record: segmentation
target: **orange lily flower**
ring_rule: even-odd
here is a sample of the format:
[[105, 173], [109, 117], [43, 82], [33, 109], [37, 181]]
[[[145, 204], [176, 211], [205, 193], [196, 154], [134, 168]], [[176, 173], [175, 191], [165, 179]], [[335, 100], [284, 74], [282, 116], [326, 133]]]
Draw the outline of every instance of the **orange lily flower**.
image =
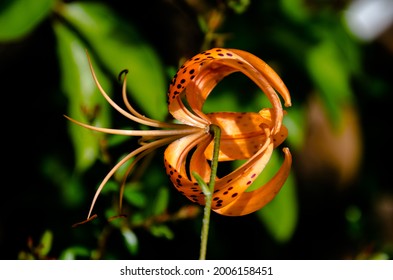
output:
[[[168, 110], [179, 123], [166, 123], [150, 119], [136, 112], [128, 101], [126, 95], [126, 81], [124, 77], [122, 93], [124, 102], [128, 112], [113, 102], [100, 85], [90, 63], [93, 77], [101, 93], [116, 110], [131, 120], [141, 124], [160, 129], [142, 130], [124, 130], [96, 127], [81, 123], [68, 117], [72, 121], [86, 128], [106, 133], [134, 136], [141, 136], [141, 146], [127, 155], [116, 164], [103, 180], [94, 197], [87, 219], [90, 219], [93, 207], [101, 190], [112, 175], [127, 161], [135, 157], [125, 176], [120, 192], [120, 198], [122, 196], [125, 180], [131, 170], [140, 159], [153, 150], [164, 145], [168, 145], [164, 153], [164, 164], [170, 180], [179, 191], [192, 201], [204, 205], [205, 195], [194, 177], [190, 173], [197, 172], [207, 184], [211, 173], [209, 162], [212, 158], [213, 138], [209, 128], [212, 124], [217, 125], [221, 130], [220, 148], [218, 161], [229, 161], [246, 159], [244, 164], [227, 175], [216, 179], [211, 209], [220, 214], [230, 216], [241, 216], [257, 211], [273, 199], [285, 182], [290, 172], [292, 157], [288, 148], [283, 148], [284, 162], [274, 177], [262, 187], [248, 192], [248, 188], [263, 170], [270, 158], [274, 149], [286, 139], [288, 131], [282, 123], [284, 114], [279, 95], [283, 98], [285, 106], [292, 106], [288, 90], [278, 75], [262, 60], [248, 52], [235, 49], [214, 48], [197, 55], [186, 61], [174, 77], [168, 91]], [[225, 77], [233, 72], [241, 72], [254, 82], [268, 98], [272, 107], [263, 109], [258, 112], [221, 112], [205, 114], [202, 110], [205, 101], [215, 86]]]

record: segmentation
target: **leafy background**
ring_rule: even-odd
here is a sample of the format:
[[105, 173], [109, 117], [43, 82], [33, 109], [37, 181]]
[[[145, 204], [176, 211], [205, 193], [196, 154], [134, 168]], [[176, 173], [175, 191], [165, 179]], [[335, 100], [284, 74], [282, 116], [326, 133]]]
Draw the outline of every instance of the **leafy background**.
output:
[[[205, 49], [217, 46], [244, 49], [262, 58], [278, 72], [291, 92], [293, 104], [284, 120], [290, 132], [287, 143], [295, 157], [292, 174], [281, 192], [271, 203], [258, 212], [242, 217], [224, 217], [212, 213], [207, 258], [214, 259], [390, 259], [393, 255], [393, 203], [389, 123], [392, 94], [393, 36], [389, 29], [373, 41], [361, 41], [350, 32], [344, 19], [344, 13], [351, 1], [293, 0], [268, 1], [246, 0], [198, 1], [185, 0], [139, 1], [137, 5], [129, 5], [122, 1], [5, 0], [0, 2], [0, 75], [2, 99], [3, 141], [2, 189], [0, 209], [0, 252], [2, 259], [198, 259], [202, 208], [192, 204], [174, 189], [167, 178], [162, 163], [162, 150], [152, 155], [133, 173], [125, 193], [125, 207], [131, 214], [126, 219], [106, 220], [117, 214], [119, 171], [107, 185], [95, 208], [98, 218], [87, 224], [74, 228], [70, 225], [84, 219], [97, 186], [119, 158], [137, 147], [137, 139], [111, 136], [92, 132], [74, 125], [64, 118], [64, 114], [94, 125], [122, 128], [139, 128], [109, 107], [95, 87], [89, 71], [85, 51], [89, 52], [101, 83], [114, 100], [120, 101], [120, 85], [116, 76], [124, 69], [129, 69], [128, 90], [130, 98], [139, 110], [150, 117], [163, 120], [167, 118], [166, 91], [172, 76], [183, 60]], [[209, 99], [205, 107], [207, 111], [226, 110], [243, 111], [259, 109], [263, 101], [249, 81], [235, 75], [223, 81]], [[268, 179], [282, 162], [282, 153], [276, 153], [259, 181]]]

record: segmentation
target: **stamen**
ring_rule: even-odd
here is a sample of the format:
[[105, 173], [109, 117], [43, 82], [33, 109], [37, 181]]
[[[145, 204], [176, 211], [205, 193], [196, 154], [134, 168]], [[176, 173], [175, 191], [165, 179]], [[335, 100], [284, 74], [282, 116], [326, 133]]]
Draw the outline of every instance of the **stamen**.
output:
[[136, 117], [142, 120], [149, 121], [147, 122], [155, 123], [155, 125], [149, 125], [151, 126], [165, 128], [175, 128], [184, 127], [185, 125], [183, 124], [167, 123], [148, 118], [136, 111], [128, 100], [127, 95], [126, 82], [126, 78], [128, 71], [129, 70], [123, 70], [119, 75], [119, 79], [123, 73], [125, 75], [124, 76], [122, 88], [122, 93], [123, 101], [128, 110]]
[[103, 180], [99, 186], [95, 194], [88, 214], [87, 219], [89, 219], [94, 206], [98, 196], [108, 181], [119, 168], [129, 160], [133, 157], [147, 150], [151, 151], [157, 148], [172, 142], [179, 138], [179, 136], [178, 135], [170, 137], [161, 139], [150, 143], [140, 147], [133, 151], [127, 155], [116, 164], [110, 171]]
[[128, 176], [138, 162], [153, 151], [154, 150], [163, 145], [159, 145], [159, 146], [151, 148], [142, 152], [134, 158], [134, 160], [131, 164], [127, 169], [124, 175], [120, 186], [119, 197], [119, 213], [123, 212], [122, 211], [122, 201], [125, 187]]
[[[136, 116], [127, 112], [114, 102], [104, 90], [99, 82], [94, 70], [89, 56], [87, 52], [87, 56], [89, 64], [90, 69], [95, 83], [100, 92], [110, 105], [121, 114], [126, 117], [135, 122], [149, 126], [154, 127], [169, 127], [173, 127], [172, 125], [160, 122], [144, 117], [133, 109], [129, 110], [133, 113], [136, 113]], [[124, 79], [123, 84], [123, 89], [125, 89], [126, 79]], [[119, 74], [126, 74], [126, 72], [129, 72], [124, 70]], [[174, 127], [185, 126], [183, 125], [175, 125]], [[132, 108], [129, 104], [128, 109]]]
[[123, 73], [125, 77], [128, 73], [129, 72], [128, 69], [125, 69], [121, 71], [118, 76], [118, 80], [121, 81], [122, 79]]
[[205, 128], [210, 125], [209, 121], [206, 119], [201, 118], [197, 115], [196, 115], [191, 112], [190, 112], [181, 99], [182, 98], [176, 98], [170, 105], [175, 114], [178, 109], [180, 111], [188, 117], [186, 119], [182, 116], [177, 116], [177, 119], [182, 122], [190, 124], [192, 126], [196, 127]]
[[111, 134], [130, 136], [162, 136], [181, 135], [185, 135], [194, 133], [201, 130], [200, 128], [196, 128], [187, 126], [188, 128], [173, 130], [127, 130], [117, 129], [103, 128], [97, 127], [80, 122], [69, 117], [65, 115], [63, 116], [67, 118], [67, 119], [83, 127], [96, 131]]
[[89, 218], [81, 222], [75, 223], [72, 225], [73, 228], [86, 223], [96, 218], [97, 218], [97, 214], [92, 215], [90, 218]]

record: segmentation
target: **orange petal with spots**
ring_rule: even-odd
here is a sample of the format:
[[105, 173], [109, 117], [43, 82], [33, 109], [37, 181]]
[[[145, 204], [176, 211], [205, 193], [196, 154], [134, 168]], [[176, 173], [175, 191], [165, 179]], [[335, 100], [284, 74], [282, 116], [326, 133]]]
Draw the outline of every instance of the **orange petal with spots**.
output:
[[[219, 156], [219, 161], [235, 160], [244, 159], [248, 159], [258, 151], [266, 141], [266, 136], [261, 126], [263, 119], [258, 113], [212, 113], [207, 115], [210, 121], [214, 124], [218, 125], [221, 129], [220, 149]], [[214, 144], [212, 142], [205, 151], [206, 157], [210, 158], [212, 154]]]
[[[196, 172], [205, 182], [209, 182], [210, 181], [211, 169], [210, 164], [207, 159], [211, 160], [213, 158], [211, 157], [206, 157], [205, 155], [205, 151], [208, 145], [210, 145], [213, 141], [213, 136], [211, 136], [210, 140], [207, 140], [198, 145], [194, 153], [192, 154], [189, 167], [190, 172]], [[193, 182], [195, 182], [195, 178], [192, 178]]]
[[[212, 207], [213, 211], [226, 215], [243, 215], [258, 210], [275, 196], [275, 191], [280, 189], [289, 172], [291, 161], [289, 150], [284, 150], [286, 157], [283, 165], [275, 177], [262, 188], [249, 193], [245, 192], [262, 171], [270, 159], [274, 148], [281, 144], [286, 138], [288, 133], [286, 128], [282, 124], [284, 113], [277, 91], [284, 100], [287, 107], [291, 105], [290, 95], [286, 87], [278, 75], [264, 61], [253, 55], [240, 50], [215, 48], [199, 54], [186, 61], [174, 77], [168, 91], [168, 108], [174, 118], [185, 124], [206, 129], [212, 124], [218, 125], [221, 129], [219, 161], [246, 159], [247, 161], [239, 168], [220, 179], [216, 179]], [[213, 147], [212, 137], [200, 136], [191, 135], [184, 137], [169, 145], [165, 153], [165, 163], [169, 177], [178, 190], [193, 201], [204, 204], [204, 196], [201, 190], [190, 173], [194, 171], [201, 175], [205, 182], [209, 182], [211, 170], [207, 159], [211, 159]], [[227, 112], [204, 114], [202, 110], [204, 103], [215, 86], [224, 78], [235, 72], [241, 72], [254, 82], [263, 92], [270, 101], [272, 108], [263, 109], [257, 113], [231, 113]]]
[[190, 178], [191, 174], [186, 170], [186, 164], [190, 152], [193, 152], [190, 165], [195, 169], [191, 171], [196, 171], [206, 180], [210, 175], [210, 168], [207, 164], [206, 159], [203, 154], [203, 151], [212, 139], [212, 136], [202, 131], [201, 133], [194, 134], [183, 137], [171, 143], [166, 149], [164, 153], [164, 162], [167, 174], [172, 182], [179, 192], [180, 192], [192, 201], [203, 205], [205, 201], [204, 195], [200, 187], [194, 178]]
[[164, 159], [166, 166], [169, 165], [171, 166], [184, 177], [188, 177], [186, 169], [186, 163], [187, 157], [189, 152], [194, 148], [201, 142], [207, 138], [210, 138], [210, 135], [202, 131], [199, 133], [192, 134], [183, 137], [169, 144], [164, 153]]
[[252, 64], [258, 72], [262, 73], [264, 76], [280, 94], [284, 100], [286, 108], [287, 107], [291, 106], [291, 98], [288, 90], [286, 86], [282, 80], [276, 72], [265, 62], [251, 53], [242, 50], [234, 49], [229, 49], [239, 55]]
[[290, 152], [288, 148], [284, 148], [283, 151], [285, 155], [285, 158], [283, 163], [279, 170], [273, 178], [267, 183], [263, 186], [253, 191], [249, 192], [244, 192], [238, 195], [238, 199], [232, 202], [232, 203], [225, 206], [217, 209], [212, 209], [216, 212], [222, 215], [233, 216], [240, 216], [249, 214], [258, 210], [262, 208], [274, 198], [280, 190], [284, 184], [289, 175], [291, 167], [292, 161], [292, 157]]
[[[278, 146], [284, 142], [288, 135], [288, 131], [286, 127], [283, 124], [280, 128], [280, 130], [272, 135], [273, 138], [274, 148], [278, 147]], [[272, 116], [272, 109], [268, 108], [265, 108], [259, 111], [260, 116], [264, 119], [263, 123], [270, 127], [273, 125]], [[284, 110], [284, 116], [286, 112]]]
[[[266, 135], [261, 125], [272, 126], [272, 122], [269, 116], [269, 114], [264, 112], [264, 116], [259, 113], [228, 113], [215, 113], [207, 114], [207, 116], [212, 123], [218, 125], [221, 129], [220, 151], [219, 156], [219, 161], [223, 161], [244, 159], [248, 159], [258, 151], [262, 147], [266, 140]], [[281, 126], [279, 133], [273, 136], [275, 147], [281, 144], [287, 136], [287, 129], [283, 126]], [[205, 154], [207, 158], [211, 158], [214, 144], [212, 142], [207, 148]], [[270, 110], [266, 108], [266, 112], [270, 112]]]
[[218, 209], [232, 203], [237, 200], [240, 195], [248, 189], [253, 182], [263, 170], [269, 161], [273, 151], [273, 143], [267, 140], [267, 143], [263, 149], [244, 164], [233, 172], [216, 181], [214, 194], [213, 196], [212, 209]]
[[[184, 63], [173, 79], [168, 92], [168, 105], [170, 113], [177, 119], [186, 124], [194, 126], [203, 127], [198, 122], [203, 123], [202, 119], [206, 117], [202, 112], [202, 108], [205, 101], [212, 90], [223, 78], [232, 73], [240, 71], [251, 79], [267, 96], [273, 107], [273, 122], [274, 132], [278, 132], [281, 126], [283, 115], [281, 103], [274, 87], [286, 98], [286, 104], [290, 105], [289, 94], [285, 86], [277, 74], [263, 61], [257, 57], [248, 55], [240, 51], [215, 48], [208, 51], [200, 53]], [[188, 106], [183, 103], [183, 98], [185, 98]], [[192, 113], [188, 108], [192, 108]]]

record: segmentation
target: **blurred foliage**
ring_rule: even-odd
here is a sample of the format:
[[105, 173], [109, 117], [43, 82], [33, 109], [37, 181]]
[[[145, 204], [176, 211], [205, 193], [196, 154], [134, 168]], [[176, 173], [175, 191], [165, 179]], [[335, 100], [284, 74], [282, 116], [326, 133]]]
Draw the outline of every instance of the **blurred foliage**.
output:
[[[119, 170], [106, 186], [96, 205], [97, 219], [75, 228], [70, 225], [84, 219], [97, 186], [117, 160], [137, 146], [137, 139], [96, 133], [70, 123], [62, 115], [68, 115], [82, 122], [104, 127], [123, 128], [143, 128], [127, 120], [110, 107], [95, 86], [88, 66], [87, 52], [91, 59], [100, 82], [113, 99], [121, 104], [121, 89], [116, 77], [124, 69], [129, 69], [127, 88], [130, 99], [140, 112], [152, 118], [163, 120], [167, 118], [166, 91], [172, 76], [183, 61], [204, 49], [217, 46], [244, 49], [262, 58], [278, 72], [291, 92], [293, 104], [287, 111], [285, 122], [289, 130], [287, 142], [294, 156], [293, 172], [283, 189], [271, 203], [256, 213], [241, 217], [212, 216], [207, 258], [215, 259], [384, 259], [393, 257], [393, 203], [392, 180], [385, 162], [389, 157], [390, 134], [381, 128], [390, 119], [388, 106], [392, 99], [393, 83], [391, 78], [392, 46], [386, 41], [363, 42], [355, 38], [347, 28], [342, 15], [350, 1], [284, 0], [221, 0], [216, 1], [162, 0], [138, 2], [138, 7], [125, 5], [124, 1], [7, 0], [0, 2], [0, 75], [4, 105], [13, 106], [13, 110], [3, 110], [3, 116], [6, 157], [4, 177], [9, 183], [3, 184], [0, 225], [0, 246], [3, 259], [196, 259], [199, 253], [201, 208], [192, 204], [172, 187], [165, 174], [161, 150], [148, 156], [132, 174], [124, 192], [124, 207], [127, 217], [112, 218], [118, 215], [119, 184], [127, 166]], [[222, 82], [205, 104], [206, 111], [228, 110], [235, 111], [259, 110], [266, 101], [248, 80], [236, 75]], [[282, 163], [282, 154], [277, 152], [258, 181], [268, 180]]]

